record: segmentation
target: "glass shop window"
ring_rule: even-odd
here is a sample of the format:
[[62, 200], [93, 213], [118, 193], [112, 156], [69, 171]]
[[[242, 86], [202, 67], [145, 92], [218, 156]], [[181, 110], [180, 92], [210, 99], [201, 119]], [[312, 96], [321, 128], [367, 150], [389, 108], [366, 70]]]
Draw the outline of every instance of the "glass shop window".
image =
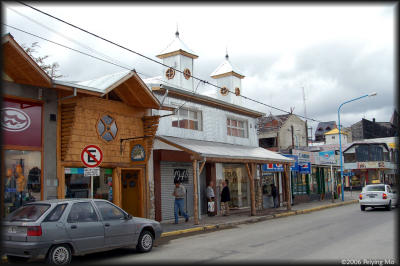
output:
[[6, 215], [28, 202], [39, 201], [41, 200], [41, 151], [4, 150], [4, 160], [6, 172], [4, 179], [4, 201], [5, 213]]
[[112, 179], [112, 169], [104, 168], [100, 168], [100, 176], [84, 176], [84, 168], [65, 168], [65, 198], [92, 198], [103, 199], [111, 201], [113, 200]]

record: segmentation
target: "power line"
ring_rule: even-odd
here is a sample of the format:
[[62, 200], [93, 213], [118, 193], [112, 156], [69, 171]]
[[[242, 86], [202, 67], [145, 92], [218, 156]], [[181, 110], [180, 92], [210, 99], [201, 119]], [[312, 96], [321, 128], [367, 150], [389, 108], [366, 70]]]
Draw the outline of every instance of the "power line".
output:
[[[70, 26], [80, 30], [95, 37], [112, 44], [123, 49], [140, 56], [151, 61], [161, 65], [165, 67], [170, 68], [179, 73], [184, 74], [183, 71], [176, 69], [165, 64], [157, 61], [149, 57], [116, 43], [100, 36], [88, 31], [73, 24], [56, 17], [50, 14], [40, 10], [34, 7], [20, 1], [17, 1], [17, 2], [34, 10], [66, 24]], [[262, 103], [258, 101], [242, 95], [238, 95], [245, 99], [256, 102], [260, 104], [277, 110], [286, 113], [290, 114], [293, 112], [286, 111], [282, 109]], [[192, 75], [189, 76], [192, 77], [192, 78], [220, 89], [222, 89], [222, 87], [220, 87], [207, 81], [200, 78], [198, 78]], [[308, 118], [304, 116], [295, 114], [297, 115], [297, 116], [317, 122], [322, 122], [312, 118]], [[236, 93], [229, 90], [226, 90], [230, 93], [236, 95]]]

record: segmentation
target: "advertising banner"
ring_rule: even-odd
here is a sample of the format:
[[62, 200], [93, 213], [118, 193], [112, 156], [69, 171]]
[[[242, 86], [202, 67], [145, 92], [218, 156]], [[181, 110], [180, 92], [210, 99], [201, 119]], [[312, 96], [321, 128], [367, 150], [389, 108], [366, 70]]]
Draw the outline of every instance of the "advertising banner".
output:
[[335, 151], [333, 150], [329, 150], [331, 151], [325, 151], [319, 152], [319, 160], [320, 164], [337, 164], [337, 161], [335, 155]]
[[267, 172], [282, 172], [284, 171], [283, 164], [276, 164], [270, 163], [272, 164], [263, 164], [262, 167], [262, 171]]
[[287, 154], [282, 154], [283, 156], [293, 159], [295, 162], [290, 168], [291, 171], [299, 171], [298, 161], [298, 157], [297, 155]]
[[299, 163], [299, 172], [302, 174], [311, 174], [311, 163]]

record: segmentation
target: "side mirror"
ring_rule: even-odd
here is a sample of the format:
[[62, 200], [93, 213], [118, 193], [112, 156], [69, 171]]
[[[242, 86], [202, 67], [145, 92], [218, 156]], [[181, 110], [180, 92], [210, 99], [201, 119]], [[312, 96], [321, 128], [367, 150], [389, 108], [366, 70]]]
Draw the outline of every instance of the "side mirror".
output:
[[124, 218], [127, 220], [133, 219], [132, 218], [132, 217], [129, 213], [127, 216], [126, 214]]

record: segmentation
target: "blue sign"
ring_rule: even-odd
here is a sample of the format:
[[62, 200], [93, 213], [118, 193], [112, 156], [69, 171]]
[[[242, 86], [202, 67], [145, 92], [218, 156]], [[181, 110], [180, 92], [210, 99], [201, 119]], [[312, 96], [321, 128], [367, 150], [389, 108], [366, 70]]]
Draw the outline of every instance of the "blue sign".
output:
[[343, 176], [354, 176], [354, 172], [345, 172], [344, 171]]
[[319, 152], [319, 159], [321, 164], [336, 164], [335, 151], [333, 150], [329, 150], [331, 151], [327, 151]]
[[282, 172], [284, 171], [283, 164], [276, 164], [272, 163], [270, 164], [263, 164], [262, 167], [262, 171], [267, 172]]
[[5, 192], [9, 192], [13, 193], [17, 192], [16, 188], [5, 188]]
[[298, 157], [297, 155], [285, 154], [281, 154], [284, 156], [295, 160], [294, 166], [293, 164], [290, 169], [292, 171], [299, 171], [298, 161]]
[[299, 164], [299, 172], [302, 174], [311, 174], [311, 163], [303, 163]]
[[134, 161], [144, 161], [145, 159], [145, 151], [142, 145], [138, 144], [132, 148], [131, 155], [131, 160]]

